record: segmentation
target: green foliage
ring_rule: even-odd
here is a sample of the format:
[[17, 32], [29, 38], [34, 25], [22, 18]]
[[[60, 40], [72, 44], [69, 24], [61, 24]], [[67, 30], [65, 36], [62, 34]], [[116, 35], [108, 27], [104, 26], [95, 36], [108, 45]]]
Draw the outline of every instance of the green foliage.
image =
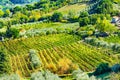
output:
[[110, 49], [114, 51], [115, 51], [119, 52], [120, 50], [120, 44], [113, 43], [109, 42], [110, 43], [100, 40], [99, 40], [95, 38], [85, 38], [85, 42], [98, 47], [102, 47]]
[[4, 22], [2, 21], [0, 21], [0, 28], [3, 28], [4, 26]]
[[58, 76], [54, 74], [49, 71], [43, 71], [41, 72], [33, 73], [30, 80], [61, 80]]
[[88, 74], [79, 69], [80, 70], [76, 70], [72, 72], [72, 75], [73, 79], [78, 80], [97, 80], [95, 76], [89, 77]]
[[98, 18], [96, 25], [96, 29], [101, 32], [105, 32], [112, 33], [116, 31], [118, 29], [116, 27], [111, 24], [108, 20], [107, 21], [105, 17], [103, 20], [101, 20]]
[[76, 17], [76, 14], [74, 10], [70, 10], [68, 14], [68, 21], [71, 22], [77, 22], [78, 21], [78, 17]]
[[87, 16], [89, 16], [88, 12], [81, 12], [79, 18], [89, 17]]
[[120, 64], [116, 64], [112, 66], [111, 69], [112, 71], [116, 73], [120, 71]]
[[111, 18], [110, 14], [93, 14], [89, 16], [90, 22], [90, 24], [95, 25], [97, 23], [97, 19], [100, 18], [102, 20], [104, 20], [105, 16], [107, 20], [111, 20]]
[[42, 64], [40, 61], [40, 60], [36, 51], [31, 49], [29, 52], [29, 57], [31, 62], [31, 66], [32, 64], [34, 68], [39, 68]]
[[87, 17], [89, 16], [88, 12], [81, 12], [79, 18], [79, 23], [80, 27], [86, 26], [90, 23], [90, 19]]
[[108, 63], [101, 63], [96, 69], [94, 73], [94, 75], [98, 75], [108, 72], [112, 71], [111, 70]]
[[113, 10], [113, 4], [111, 0], [101, 0], [100, 2], [94, 9], [96, 13], [108, 14], [112, 12]]
[[60, 22], [62, 20], [63, 16], [61, 12], [56, 12], [52, 15], [51, 20], [55, 22]]
[[19, 6], [17, 6], [13, 8], [12, 12], [16, 13], [17, 12], [22, 10], [23, 9]]
[[21, 80], [19, 75], [17, 74], [12, 74], [10, 75], [4, 74], [0, 76], [0, 80]]
[[11, 12], [10, 11], [9, 9], [6, 9], [4, 13], [4, 17], [9, 17]]
[[29, 17], [20, 12], [18, 12], [14, 14], [13, 17], [13, 18], [21, 24], [23, 23], [27, 23], [29, 19], [27, 18]]
[[83, 17], [85, 18], [81, 18], [80, 17], [79, 22], [80, 27], [87, 26], [88, 25], [90, 21], [88, 17]]
[[6, 31], [6, 35], [8, 38], [12, 38], [11, 37], [15, 38], [19, 37], [19, 30], [14, 28], [11, 28]]
[[11, 69], [9, 65], [7, 64], [9, 64], [9, 60], [8, 55], [4, 49], [1, 49], [0, 52], [0, 74], [6, 73], [10, 73]]
[[3, 17], [4, 13], [0, 8], [0, 17]]

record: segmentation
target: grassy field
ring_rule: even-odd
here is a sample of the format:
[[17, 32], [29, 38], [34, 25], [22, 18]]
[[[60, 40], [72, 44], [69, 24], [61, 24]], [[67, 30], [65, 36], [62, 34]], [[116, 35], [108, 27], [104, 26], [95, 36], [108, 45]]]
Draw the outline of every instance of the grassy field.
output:
[[64, 13], [62, 14], [67, 14], [71, 11], [74, 11], [75, 13], [79, 13], [79, 12], [87, 7], [87, 5], [85, 4], [81, 4], [77, 3], [79, 4], [69, 5], [65, 6], [57, 10], [58, 11]]
[[79, 4], [67, 5], [56, 10], [46, 14], [44, 15], [52, 15], [55, 11], [63, 13], [65, 15], [67, 15], [70, 11], [74, 11], [76, 13], [74, 14], [79, 14], [80, 11], [84, 10], [87, 6], [87, 4], [81, 4], [77, 3]]
[[58, 22], [52, 23], [53, 22], [47, 23], [43, 23], [37, 22], [39, 23], [33, 23], [23, 24], [13, 25], [12, 28], [21, 29], [29, 30], [32, 29], [44, 29], [55, 28], [59, 28], [72, 27], [79, 27], [79, 24], [77, 23], [62, 23]]

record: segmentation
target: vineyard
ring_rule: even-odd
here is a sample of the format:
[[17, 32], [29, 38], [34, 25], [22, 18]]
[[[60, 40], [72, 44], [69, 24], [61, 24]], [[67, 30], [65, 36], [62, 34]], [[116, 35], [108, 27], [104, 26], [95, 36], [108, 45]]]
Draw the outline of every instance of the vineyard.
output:
[[[120, 18], [120, 12], [119, 8], [120, 0], [41, 0], [37, 2], [33, 3], [21, 4], [20, 7], [18, 3], [14, 8], [13, 6], [8, 4], [8, 0], [6, 0], [4, 4], [7, 6], [5, 8], [1, 6], [0, 13], [0, 80], [119, 80], [120, 76], [115, 76], [112, 74], [118, 74], [120, 71], [120, 33], [119, 28]], [[2, 0], [2, 5], [4, 1]]]
[[75, 42], [76, 41], [80, 40], [80, 39], [79, 37], [75, 35], [73, 36], [74, 35], [64, 34], [53, 34], [55, 35], [41, 36], [42, 37], [38, 36], [29, 38], [26, 38], [28, 39], [22, 38], [18, 40], [19, 39], [7, 41], [6, 42], [2, 42], [0, 43], [1, 47], [0, 45], [1, 48], [4, 47], [6, 48], [9, 54], [20, 54], [21, 52], [26, 53], [28, 53], [29, 49], [43, 50], [44, 49], [56, 46], [63, 45], [64, 45]]
[[42, 69], [48, 69], [53, 72], [59, 74], [67, 74], [63, 72], [61, 73], [58, 68], [59, 67], [58, 64], [61, 59], [62, 59], [65, 61], [67, 61], [67, 59], [71, 60], [71, 64], [75, 63], [74, 67], [78, 66], [78, 67], [84, 71], [91, 71], [95, 70], [96, 67], [102, 62], [110, 62], [112, 65], [115, 61], [115, 59], [113, 57], [106, 54], [104, 54], [108, 52], [100, 49], [98, 49], [82, 42], [81, 42], [79, 37], [77, 36], [66, 34], [55, 34], [53, 35], [43, 36], [39, 37], [31, 38], [23, 40], [13, 40], [6, 42], [1, 43], [7, 50], [9, 54], [12, 54], [9, 56], [10, 60], [10, 64], [13, 72], [19, 71], [19, 74], [20, 72], [22, 76], [30, 76], [31, 73], [38, 70], [41, 70], [41, 68], [36, 69], [32, 66], [34, 65], [30, 65], [30, 62], [28, 53], [29, 49], [34, 49], [38, 50], [38, 55], [42, 64]]

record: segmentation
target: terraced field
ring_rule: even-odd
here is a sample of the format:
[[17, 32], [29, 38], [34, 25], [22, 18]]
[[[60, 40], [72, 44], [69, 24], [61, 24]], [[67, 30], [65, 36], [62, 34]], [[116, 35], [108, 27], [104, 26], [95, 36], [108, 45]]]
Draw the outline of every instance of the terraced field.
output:
[[23, 39], [21, 39], [17, 40], [19, 39], [13, 40], [12, 40], [4, 42], [0, 42], [1, 48], [4, 47], [6, 48], [9, 54], [17, 54], [24, 53], [28, 53], [29, 49], [43, 50], [44, 49], [53, 47], [57, 46], [64, 45], [75, 42], [75, 41], [79, 41], [80, 39], [79, 37], [75, 35], [73, 36], [74, 35], [64, 34], [55, 34], [53, 35], [43, 36], [39, 36]]
[[[42, 67], [44, 69], [48, 69], [47, 65], [52, 64], [52, 70], [56, 69], [58, 68], [57, 61], [58, 63], [60, 59], [69, 59], [74, 63], [78, 65], [80, 69], [82, 69], [84, 71], [92, 71], [102, 62], [107, 62], [111, 63], [111, 64], [115, 62], [115, 59], [113, 57], [106, 54], [105, 53], [106, 51], [101, 50], [84, 43], [80, 41], [79, 37], [67, 34], [54, 34], [56, 35], [51, 35], [39, 37], [31, 38], [23, 40], [15, 41], [15, 40], [8, 42], [3, 43], [6, 47], [8, 51], [11, 50], [15, 53], [13, 55], [12, 52], [10, 52], [11, 54], [9, 58], [10, 58], [10, 62], [12, 70], [12, 72], [14, 72], [18, 71], [24, 76], [30, 76], [31, 72], [33, 72], [41, 69], [41, 68], [36, 70], [37, 69], [34, 69], [33, 65], [30, 65], [29, 57], [28, 52], [30, 48], [38, 50], [38, 54], [40, 59], [42, 63]], [[16, 44], [12, 44], [13, 41]], [[22, 51], [17, 51], [20, 50]]]

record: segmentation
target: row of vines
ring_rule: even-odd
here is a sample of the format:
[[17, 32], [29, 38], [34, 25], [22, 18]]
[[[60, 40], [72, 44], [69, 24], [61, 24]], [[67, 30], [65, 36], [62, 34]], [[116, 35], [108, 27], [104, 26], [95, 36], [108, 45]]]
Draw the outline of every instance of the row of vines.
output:
[[30, 63], [28, 54], [24, 53], [24, 52], [18, 56], [18, 54], [16, 55], [11, 55], [11, 65], [13, 73], [15, 71], [20, 71], [21, 75], [25, 76], [29, 76], [31, 73], [32, 72], [37, 71], [35, 70], [48, 69], [53, 72], [59, 74], [69, 74], [71, 70], [78, 68], [82, 69], [84, 71], [91, 71], [95, 69], [101, 62], [110, 62], [111, 64], [114, 63], [115, 59], [113, 57], [106, 54], [100, 50], [96, 48], [93, 48], [82, 42], [75, 42], [70, 44], [58, 46], [44, 49], [42, 50], [38, 50], [38, 54], [40, 59], [42, 63], [42, 68], [35, 69], [32, 64], [31, 66]]

